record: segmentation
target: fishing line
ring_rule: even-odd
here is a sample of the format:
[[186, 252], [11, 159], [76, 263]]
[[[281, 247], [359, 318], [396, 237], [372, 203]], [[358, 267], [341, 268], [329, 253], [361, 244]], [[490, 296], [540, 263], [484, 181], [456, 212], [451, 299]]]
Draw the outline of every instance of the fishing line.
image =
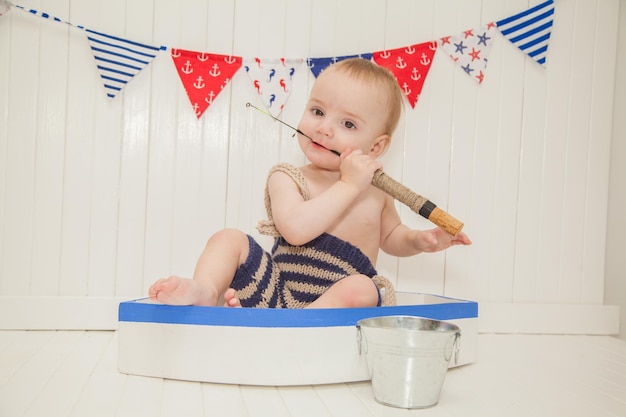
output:
[[[250, 107], [255, 109], [267, 116], [284, 125], [295, 131], [297, 133], [307, 138], [317, 145], [320, 145], [314, 141], [311, 137], [307, 135], [299, 129], [290, 125], [278, 118], [274, 116], [270, 113], [264, 110], [259, 108], [248, 102], [247, 102], [245, 107]], [[330, 149], [326, 148], [335, 155], [340, 156], [341, 154], [337, 151]]]

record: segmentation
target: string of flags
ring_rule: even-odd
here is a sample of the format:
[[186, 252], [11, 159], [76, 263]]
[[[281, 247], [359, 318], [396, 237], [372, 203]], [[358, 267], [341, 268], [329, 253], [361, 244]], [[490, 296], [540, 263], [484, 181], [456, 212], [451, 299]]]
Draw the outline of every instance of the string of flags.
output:
[[316, 78], [326, 67], [341, 60], [354, 57], [369, 59], [390, 70], [395, 76], [411, 107], [415, 107], [436, 53], [444, 53], [473, 80], [480, 85], [484, 80], [490, 51], [498, 32], [514, 45], [540, 65], [545, 67], [554, 14], [554, 0], [549, 0], [514, 15], [448, 36], [426, 42], [393, 49], [341, 56], [305, 58], [300, 59], [245, 57], [150, 45], [95, 31], [63, 20], [44, 12], [13, 4], [7, 0], [0, 0], [0, 16], [7, 13], [14, 7], [33, 15], [68, 25], [83, 31], [87, 38], [108, 97], [114, 99], [130, 81], [164, 51], [168, 51], [198, 120], [241, 68], [247, 73], [253, 92], [259, 95], [268, 112], [277, 117], [284, 107], [290, 94], [294, 77], [305, 64]]

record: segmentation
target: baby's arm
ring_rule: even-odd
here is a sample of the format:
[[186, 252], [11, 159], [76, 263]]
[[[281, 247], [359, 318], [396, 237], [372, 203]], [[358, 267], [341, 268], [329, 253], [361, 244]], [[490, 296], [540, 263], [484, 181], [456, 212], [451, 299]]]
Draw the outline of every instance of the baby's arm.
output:
[[327, 230], [341, 215], [360, 193], [357, 188], [339, 180], [325, 191], [314, 198], [305, 201], [300, 194], [297, 186], [287, 174], [277, 171], [270, 176], [268, 183], [271, 200], [272, 215], [276, 227], [282, 236], [290, 243], [294, 245], [302, 245], [317, 237]]
[[387, 199], [385, 208], [382, 214], [381, 247], [385, 252], [394, 256], [404, 257], [411, 256], [424, 252], [435, 252], [447, 249], [452, 246], [457, 245], [468, 245], [472, 242], [467, 235], [463, 232], [458, 233], [457, 236], [453, 236], [442, 229], [438, 227], [428, 230], [413, 230], [401, 223], [399, 216], [391, 199]]
[[364, 189], [371, 186], [371, 179], [376, 169], [380, 168], [380, 163], [359, 151], [346, 150], [341, 157], [341, 178], [325, 190], [309, 200], [305, 201], [300, 194], [298, 187], [288, 175], [279, 171], [273, 173], [270, 177], [268, 182], [273, 220], [276, 227], [282, 236], [290, 243], [294, 245], [301, 245], [310, 241], [328, 230], [336, 223]]

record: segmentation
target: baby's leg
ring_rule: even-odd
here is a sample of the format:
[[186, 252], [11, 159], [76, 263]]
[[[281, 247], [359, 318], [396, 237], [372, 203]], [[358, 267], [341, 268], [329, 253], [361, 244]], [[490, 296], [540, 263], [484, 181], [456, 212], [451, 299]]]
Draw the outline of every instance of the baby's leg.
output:
[[307, 306], [307, 308], [341, 308], [364, 307], [372, 307], [378, 304], [379, 294], [378, 290], [372, 279], [364, 275], [352, 275], [342, 279], [331, 286], [328, 290], [312, 303]]
[[203, 295], [204, 289], [195, 281], [191, 279], [175, 276], [171, 276], [167, 278], [157, 280], [149, 289], [149, 297], [152, 299], [168, 305], [202, 305], [202, 300], [211, 298], [207, 295]]
[[249, 250], [249, 243], [247, 235], [237, 229], [225, 229], [213, 235], [207, 243], [197, 262], [193, 277], [193, 279], [173, 277], [156, 281], [149, 289], [150, 298], [167, 304], [184, 305], [217, 305], [220, 296], [230, 285], [237, 269], [247, 258]]

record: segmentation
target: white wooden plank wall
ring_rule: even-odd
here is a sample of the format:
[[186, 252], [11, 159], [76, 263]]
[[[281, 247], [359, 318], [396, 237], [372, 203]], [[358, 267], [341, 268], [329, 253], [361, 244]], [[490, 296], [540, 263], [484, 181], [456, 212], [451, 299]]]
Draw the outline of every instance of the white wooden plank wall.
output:
[[[269, 248], [270, 239], [258, 236], [254, 226], [264, 216], [263, 191], [267, 169], [277, 161], [304, 162], [290, 131], [259, 113], [246, 110], [245, 102], [259, 103], [244, 71], [240, 71], [199, 121], [194, 115], [167, 51], [158, 57], [113, 100], [106, 98], [84, 32], [15, 9], [0, 18], [0, 296], [136, 297], [144, 294], [152, 280], [172, 273], [191, 276], [197, 255], [211, 233], [226, 226], [237, 227], [256, 236]], [[384, 162], [386, 171], [465, 222], [474, 246], [400, 260], [383, 255], [378, 267], [404, 290], [430, 292], [488, 302], [603, 304], [606, 215], [618, 8], [619, 0], [557, 0], [547, 68], [543, 69], [497, 33], [484, 83], [479, 86], [441, 52], [437, 54], [416, 109], [408, 107]], [[393, 0], [183, 0], [176, 2], [165, 0], [24, 0], [21, 4], [106, 33], [156, 45], [243, 56], [302, 58], [360, 53], [430, 41], [509, 16], [540, 2], [533, 0]], [[296, 125], [314, 76], [302, 65], [281, 118]], [[412, 227], [427, 228], [431, 224], [401, 206], [402, 219]]]

